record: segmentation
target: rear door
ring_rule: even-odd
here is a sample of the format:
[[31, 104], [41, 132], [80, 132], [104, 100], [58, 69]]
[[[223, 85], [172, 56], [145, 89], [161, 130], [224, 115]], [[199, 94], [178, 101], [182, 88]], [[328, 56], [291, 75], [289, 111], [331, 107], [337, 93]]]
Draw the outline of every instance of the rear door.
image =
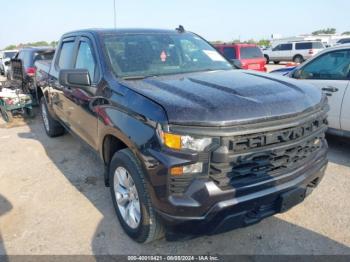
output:
[[55, 113], [66, 126], [68, 128], [70, 128], [69, 117], [70, 108], [69, 97], [71, 92], [71, 88], [60, 85], [58, 78], [60, 69], [69, 69], [73, 68], [73, 57], [76, 47], [76, 37], [70, 37], [65, 39], [61, 43], [56, 57], [54, 63], [51, 68], [49, 82], [50, 86], [50, 90], [52, 105]]
[[[310, 61], [300, 68], [296, 73], [297, 78], [314, 85], [327, 95], [330, 107], [330, 111], [328, 115], [329, 126], [332, 128], [339, 129], [341, 128], [340, 118], [343, 101], [346, 103], [343, 99], [349, 85], [350, 55], [350, 50], [335, 50], [326, 53]], [[344, 114], [344, 119], [347, 118]]]

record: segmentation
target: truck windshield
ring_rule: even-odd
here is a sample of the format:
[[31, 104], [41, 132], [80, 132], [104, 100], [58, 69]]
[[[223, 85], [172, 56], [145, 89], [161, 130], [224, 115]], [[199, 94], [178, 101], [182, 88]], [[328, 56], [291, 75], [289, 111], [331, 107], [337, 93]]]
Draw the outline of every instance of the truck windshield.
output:
[[117, 76], [122, 77], [142, 77], [193, 72], [217, 70], [229, 70], [233, 67], [211, 46], [199, 37], [191, 33], [157, 34], [136, 34], [114, 35], [106, 35], [103, 40], [107, 53], [108, 58]]

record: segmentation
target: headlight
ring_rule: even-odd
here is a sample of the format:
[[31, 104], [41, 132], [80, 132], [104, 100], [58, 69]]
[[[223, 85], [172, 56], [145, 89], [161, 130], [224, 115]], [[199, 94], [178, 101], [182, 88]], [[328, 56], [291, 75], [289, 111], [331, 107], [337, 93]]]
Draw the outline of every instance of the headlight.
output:
[[205, 148], [212, 143], [212, 139], [210, 138], [194, 138], [188, 135], [184, 136], [163, 132], [161, 132], [160, 136], [162, 140], [163, 144], [170, 148], [179, 150], [182, 149], [190, 149], [196, 151], [204, 151]]
[[196, 139], [190, 136], [181, 136], [181, 142], [182, 148], [185, 148], [197, 151], [204, 151], [204, 150], [207, 146], [211, 144], [212, 140], [211, 138], [204, 138]]

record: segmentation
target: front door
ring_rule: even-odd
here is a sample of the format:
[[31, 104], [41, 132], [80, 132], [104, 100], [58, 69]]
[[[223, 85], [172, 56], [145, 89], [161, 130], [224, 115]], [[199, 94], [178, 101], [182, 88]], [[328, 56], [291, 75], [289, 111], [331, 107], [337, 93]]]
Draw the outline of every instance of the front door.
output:
[[73, 68], [78, 69], [88, 69], [90, 78], [92, 85], [90, 91], [84, 90], [80, 88], [73, 88], [69, 95], [70, 104], [69, 121], [71, 124], [71, 130], [75, 133], [91, 146], [97, 150], [97, 117], [94, 111], [94, 106], [97, 102], [96, 97], [97, 83], [100, 78], [100, 72], [92, 42], [87, 38], [80, 38], [76, 55], [76, 59]]
[[340, 118], [343, 101], [344, 96], [348, 88], [349, 84], [350, 56], [350, 50], [337, 50], [335, 51], [328, 52], [310, 61], [300, 68], [296, 73], [296, 77], [301, 80], [314, 85], [327, 95], [330, 107], [330, 111], [328, 115], [329, 126], [332, 128], [339, 129], [341, 128]]

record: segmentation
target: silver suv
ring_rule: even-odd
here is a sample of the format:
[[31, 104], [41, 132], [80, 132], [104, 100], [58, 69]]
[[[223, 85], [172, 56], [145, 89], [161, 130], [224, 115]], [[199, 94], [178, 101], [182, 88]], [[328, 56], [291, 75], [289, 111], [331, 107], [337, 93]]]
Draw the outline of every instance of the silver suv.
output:
[[322, 42], [318, 41], [304, 41], [300, 42], [291, 42], [281, 43], [270, 49], [264, 50], [264, 56], [267, 61], [267, 65], [271, 60], [276, 64], [282, 61], [292, 61], [296, 63], [301, 63], [311, 57], [325, 48]]

